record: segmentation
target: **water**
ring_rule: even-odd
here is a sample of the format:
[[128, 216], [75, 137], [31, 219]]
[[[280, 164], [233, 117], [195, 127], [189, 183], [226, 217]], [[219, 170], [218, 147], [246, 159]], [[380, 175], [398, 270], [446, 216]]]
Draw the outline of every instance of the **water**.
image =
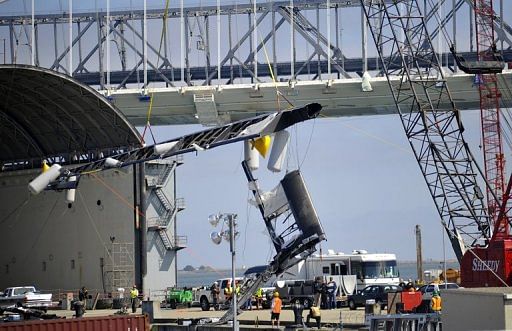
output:
[[[216, 280], [220, 278], [226, 278], [231, 277], [231, 270], [217, 270], [215, 271], [195, 271], [191, 272], [185, 271], [178, 271], [178, 287], [190, 287], [209, 286]], [[416, 264], [415, 262], [403, 262], [397, 261], [401, 279], [407, 280], [409, 279], [413, 280], [417, 279]], [[443, 269], [443, 262], [435, 261], [423, 262], [423, 270], [436, 269]], [[460, 269], [458, 262], [451, 261], [447, 262], [447, 269], [449, 268]], [[242, 276], [245, 270], [241, 269], [236, 271], [236, 276]]]

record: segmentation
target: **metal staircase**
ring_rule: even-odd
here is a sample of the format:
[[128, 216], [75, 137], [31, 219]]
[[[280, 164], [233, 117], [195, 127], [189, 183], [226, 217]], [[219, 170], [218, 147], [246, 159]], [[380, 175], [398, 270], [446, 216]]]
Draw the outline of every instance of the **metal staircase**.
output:
[[167, 229], [169, 228], [169, 224], [174, 220], [178, 212], [184, 209], [184, 199], [175, 199], [174, 201], [170, 201], [162, 188], [165, 188], [171, 174], [175, 171], [176, 167], [182, 163], [179, 159], [170, 164], [166, 164], [164, 169], [158, 174], [157, 179], [153, 178], [147, 181], [148, 189], [150, 189], [149, 194], [157, 198], [152, 201], [158, 201], [160, 208], [155, 208], [159, 216], [148, 219], [147, 231], [157, 231], [163, 245], [167, 251], [174, 250], [176, 251], [185, 248], [187, 239], [185, 236], [169, 236]]

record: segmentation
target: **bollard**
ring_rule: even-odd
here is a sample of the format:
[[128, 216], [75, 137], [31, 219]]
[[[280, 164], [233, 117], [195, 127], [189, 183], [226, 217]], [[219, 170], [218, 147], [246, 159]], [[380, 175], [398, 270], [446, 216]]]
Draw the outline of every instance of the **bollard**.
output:
[[375, 314], [375, 300], [373, 299], [367, 299], [365, 303], [365, 315], [371, 315]]

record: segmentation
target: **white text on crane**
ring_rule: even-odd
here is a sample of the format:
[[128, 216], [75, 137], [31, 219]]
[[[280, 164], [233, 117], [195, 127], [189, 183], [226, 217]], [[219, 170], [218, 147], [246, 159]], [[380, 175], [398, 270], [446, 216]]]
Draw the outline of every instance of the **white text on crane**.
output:
[[476, 258], [473, 259], [472, 270], [475, 271], [487, 271], [491, 270], [497, 273], [499, 265], [500, 261], [498, 260], [480, 260]]

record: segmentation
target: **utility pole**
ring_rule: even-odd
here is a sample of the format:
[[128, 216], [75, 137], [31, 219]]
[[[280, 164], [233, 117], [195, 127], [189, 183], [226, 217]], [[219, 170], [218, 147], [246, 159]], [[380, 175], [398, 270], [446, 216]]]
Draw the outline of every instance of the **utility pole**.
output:
[[237, 289], [235, 273], [235, 260], [236, 256], [235, 243], [235, 238], [236, 232], [235, 228], [236, 224], [236, 214], [228, 214], [229, 225], [230, 237], [230, 250], [232, 257], [232, 268], [231, 272], [232, 278], [232, 298], [233, 320], [233, 331], [238, 331], [239, 329], [237, 318], [237, 296], [236, 289]]
[[216, 244], [220, 244], [223, 238], [230, 243], [230, 251], [232, 260], [231, 279], [232, 297], [231, 301], [233, 314], [233, 324], [232, 331], [239, 331], [239, 327], [237, 319], [237, 296], [236, 289], [237, 287], [235, 273], [236, 268], [235, 267], [236, 250], [235, 243], [238, 233], [236, 230], [237, 222], [237, 214], [229, 213], [220, 213], [216, 214], [210, 215], [208, 219], [210, 224], [215, 227], [221, 220], [225, 226], [226, 224], [229, 229], [221, 232], [212, 232], [210, 235], [212, 242]]
[[423, 282], [423, 273], [422, 258], [422, 254], [421, 233], [421, 229], [420, 225], [416, 225], [415, 227], [416, 241], [417, 264], [417, 278], [419, 282]]

